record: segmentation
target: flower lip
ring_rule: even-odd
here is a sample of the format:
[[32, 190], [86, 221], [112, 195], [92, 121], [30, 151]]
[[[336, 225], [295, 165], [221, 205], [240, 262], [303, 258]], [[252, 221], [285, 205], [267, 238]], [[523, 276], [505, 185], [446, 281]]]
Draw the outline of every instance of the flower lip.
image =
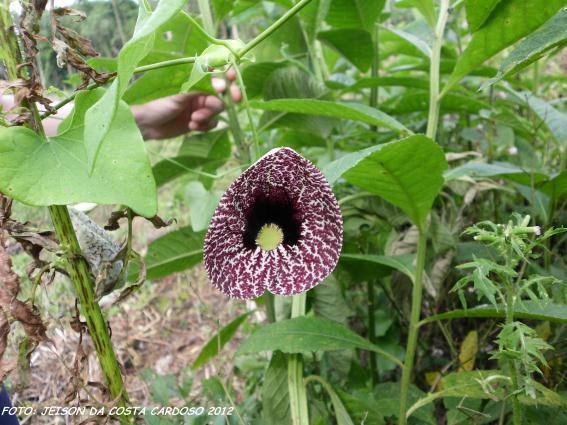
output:
[[246, 228], [243, 235], [243, 242], [245, 247], [249, 249], [255, 249], [257, 245], [256, 241], [258, 234], [263, 226], [269, 224], [276, 224], [283, 232], [283, 244], [288, 245], [295, 245], [299, 241], [301, 233], [301, 222], [296, 209], [286, 193], [284, 192], [278, 194], [273, 194], [269, 197], [262, 193], [255, 193], [254, 200], [246, 214]]
[[[260, 159], [238, 177], [227, 190], [221, 199], [209, 226], [204, 245], [204, 261], [208, 275], [214, 286], [230, 297], [248, 299], [260, 296], [267, 290], [278, 295], [292, 295], [307, 291], [325, 279], [334, 269], [338, 261], [341, 249], [343, 232], [341, 212], [335, 196], [320, 170], [290, 148], [280, 148], [271, 151]], [[269, 225], [276, 226], [283, 233], [281, 241], [272, 234], [262, 241], [259, 233]]]

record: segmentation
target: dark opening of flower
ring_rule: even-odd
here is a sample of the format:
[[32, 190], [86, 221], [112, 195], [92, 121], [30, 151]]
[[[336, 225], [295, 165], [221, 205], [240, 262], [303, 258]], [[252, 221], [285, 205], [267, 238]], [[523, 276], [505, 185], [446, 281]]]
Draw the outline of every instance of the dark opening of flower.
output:
[[288, 147], [271, 151], [248, 169], [231, 185], [223, 196], [214, 214], [206, 236], [204, 249], [205, 265], [210, 279], [219, 290], [232, 297], [244, 299], [260, 296], [266, 290], [279, 295], [292, 295], [307, 291], [327, 277], [336, 266], [342, 245], [342, 219], [339, 206], [329, 185], [320, 171], [310, 162]]

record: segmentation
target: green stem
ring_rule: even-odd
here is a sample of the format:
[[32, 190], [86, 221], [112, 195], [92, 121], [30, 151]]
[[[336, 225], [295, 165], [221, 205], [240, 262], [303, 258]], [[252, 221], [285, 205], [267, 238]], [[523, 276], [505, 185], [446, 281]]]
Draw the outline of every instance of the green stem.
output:
[[[374, 344], [376, 343], [375, 316], [375, 311], [376, 307], [375, 302], [374, 280], [370, 279], [367, 283], [367, 289], [368, 303], [367, 307], [368, 315], [368, 327], [369, 341]], [[377, 357], [376, 352], [370, 350], [369, 356], [370, 370], [371, 376], [372, 388], [374, 388], [377, 383]]]
[[408, 403], [409, 389], [416, 351], [420, 317], [423, 287], [423, 278], [425, 262], [427, 239], [426, 231], [423, 226], [419, 226], [419, 236], [417, 248], [417, 259], [415, 279], [413, 283], [412, 302], [410, 318], [408, 340], [406, 348], [406, 353], [402, 375], [400, 397], [400, 405], [398, 423], [400, 425], [404, 425], [408, 422], [406, 415]]
[[[291, 417], [292, 421], [292, 425], [309, 425], [307, 398], [305, 384], [303, 380], [303, 360], [301, 354], [290, 354], [288, 360], [288, 381]], [[299, 317], [305, 315], [306, 303], [306, 292], [293, 296], [291, 318]]]
[[229, 128], [232, 134], [241, 162], [247, 163], [251, 162], [250, 152], [244, 135], [238, 119], [238, 116], [235, 105], [231, 98], [230, 94], [226, 94], [225, 99], [226, 108]]
[[[75, 287], [76, 292], [87, 323], [88, 330], [98, 355], [100, 365], [107, 382], [110, 395], [116, 402], [118, 406], [125, 406], [128, 402], [128, 396], [122, 378], [118, 361], [113, 348], [105, 319], [95, 297], [94, 284], [90, 276], [88, 263], [84, 259], [66, 206], [57, 205], [48, 207], [60, 243], [67, 255], [68, 272]], [[1, 5], [0, 10], [0, 32], [6, 39], [4, 60], [10, 79], [16, 79], [17, 75], [11, 72], [16, 70], [17, 64], [22, 56], [13, 31], [8, 29], [13, 27], [5, 25], [10, 22], [9, 9]], [[24, 104], [32, 112], [31, 124], [34, 131], [41, 137], [45, 137], [45, 133], [41, 122], [37, 108], [34, 104]], [[120, 422], [124, 424], [131, 423], [131, 416], [119, 416]]]
[[245, 45], [238, 53], [238, 57], [242, 57], [251, 50], [267, 38], [281, 26], [285, 23], [302, 9], [312, 1], [310, 0], [301, 0], [290, 9], [281, 17], [277, 20], [269, 27], [256, 37]]
[[440, 88], [440, 69], [441, 49], [443, 42], [443, 37], [448, 17], [449, 4], [449, 0], [440, 0], [440, 10], [438, 19], [433, 38], [431, 58], [430, 61], [430, 96], [428, 120], [426, 134], [429, 138], [435, 139], [437, 132], [439, 117], [440, 104], [441, 100], [439, 86]]
[[254, 122], [248, 100], [246, 88], [239, 68], [238, 64], [233, 62], [232, 66], [236, 73], [237, 78], [237, 82], [240, 88], [242, 95], [242, 103], [246, 113], [250, 125], [254, 147], [255, 161], [259, 158], [261, 154], [259, 138]]
[[[512, 397], [513, 425], [522, 425], [522, 419], [521, 406], [518, 397], [519, 386], [518, 381], [518, 375], [517, 362], [511, 359], [507, 361], [511, 380], [513, 394]], [[506, 325], [511, 325], [514, 320], [514, 313], [515, 297], [514, 284], [512, 281], [508, 281], [506, 285], [506, 316], [505, 321]]]
[[209, 0], [198, 0], [198, 6], [201, 13], [201, 16], [205, 30], [210, 34], [215, 34], [216, 32], [215, 26], [210, 7]]

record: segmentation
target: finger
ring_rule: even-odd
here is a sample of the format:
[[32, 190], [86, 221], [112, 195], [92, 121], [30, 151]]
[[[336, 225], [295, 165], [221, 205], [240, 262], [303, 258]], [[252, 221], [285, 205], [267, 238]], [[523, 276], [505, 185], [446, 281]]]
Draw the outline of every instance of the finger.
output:
[[225, 79], [216, 77], [213, 77], [211, 81], [213, 89], [218, 93], [221, 94], [225, 92], [227, 87], [227, 83]]
[[210, 120], [210, 121], [198, 123], [198, 122], [191, 121], [189, 124], [189, 129], [193, 131], [204, 131], [202, 132], [208, 131], [216, 127], [218, 123], [218, 120]]
[[230, 94], [232, 99], [235, 103], [239, 103], [242, 99], [242, 93], [240, 89], [237, 85], [234, 84], [230, 86]]
[[231, 68], [226, 71], [226, 77], [231, 81], [235, 81], [236, 79], [236, 73], [234, 69]]
[[216, 116], [216, 111], [212, 109], [204, 108], [203, 109], [199, 109], [195, 111], [191, 114], [190, 120], [191, 122], [200, 123], [205, 123], [211, 120], [211, 119], [215, 114]]
[[203, 103], [203, 107], [206, 108], [213, 110], [216, 113], [222, 112], [224, 110], [225, 106], [221, 99], [216, 96], [207, 96]]

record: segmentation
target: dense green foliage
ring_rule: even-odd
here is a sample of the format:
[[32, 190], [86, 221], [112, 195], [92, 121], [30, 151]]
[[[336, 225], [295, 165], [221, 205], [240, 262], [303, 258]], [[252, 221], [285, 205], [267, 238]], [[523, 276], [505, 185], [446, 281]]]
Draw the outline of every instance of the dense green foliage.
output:
[[[561, 227], [567, 220], [567, 105], [562, 94], [566, 84], [566, 0], [439, 1], [425, 0], [200, 1], [188, 9], [184, 0], [161, 0], [152, 8], [142, 2], [134, 35], [123, 45], [119, 32], [105, 29], [121, 18], [124, 34], [133, 34], [133, 4], [120, 1], [119, 19], [108, 2], [79, 2], [89, 19], [72, 25], [107, 57], [90, 60], [94, 69], [119, 72], [104, 88], [78, 92], [74, 115], [52, 139], [20, 127], [0, 128], [0, 191], [22, 203], [39, 206], [85, 202], [122, 205], [147, 218], [159, 213], [156, 200], [176, 189], [189, 204], [191, 226], [176, 229], [149, 244], [145, 258], [147, 278], [153, 280], [193, 267], [202, 261], [203, 235], [221, 193], [243, 168], [274, 147], [289, 145], [321, 168], [340, 202], [344, 223], [344, 244], [339, 265], [333, 274], [307, 294], [306, 317], [290, 317], [290, 299], [265, 295], [256, 300], [258, 309], [267, 309], [266, 322], [247, 325], [234, 362], [235, 374], [245, 382], [245, 389], [238, 394], [222, 376], [203, 381], [204, 393], [212, 403], [235, 404], [240, 415], [215, 418], [220, 423], [306, 425], [295, 413], [296, 391], [286, 368], [298, 367], [306, 378], [298, 384], [306, 392], [310, 424], [515, 424], [563, 424], [567, 419], [566, 351], [567, 347], [567, 236]], [[244, 97], [239, 105], [226, 96], [227, 112], [220, 129], [185, 136], [175, 156], [154, 161], [152, 180], [150, 162], [128, 107], [189, 89], [212, 92], [211, 75], [222, 76], [228, 66], [235, 68]], [[223, 353], [223, 348], [253, 315], [248, 312], [231, 320], [204, 346], [193, 366], [196, 370]], [[53, 55], [41, 48], [45, 81], [65, 90], [62, 81], [78, 78], [54, 72]], [[205, 423], [207, 416], [183, 420], [146, 418], [148, 424]], [[302, 3], [309, 3], [282, 23], [278, 18]], [[169, 389], [191, 406], [188, 390]], [[167, 385], [154, 375], [145, 379], [154, 386]], [[237, 34], [243, 42], [223, 42]]]

